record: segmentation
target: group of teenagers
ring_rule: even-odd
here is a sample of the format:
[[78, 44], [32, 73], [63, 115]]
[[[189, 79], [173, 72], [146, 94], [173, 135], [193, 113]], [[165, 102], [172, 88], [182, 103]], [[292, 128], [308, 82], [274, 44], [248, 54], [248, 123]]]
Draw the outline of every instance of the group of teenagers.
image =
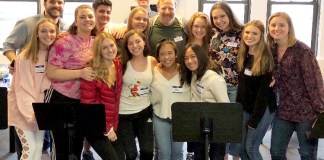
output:
[[[28, 43], [15, 59], [12, 84], [8, 95], [9, 125], [14, 126], [22, 146], [21, 160], [41, 160], [45, 131], [39, 130], [32, 107], [32, 102], [59, 103], [68, 103], [72, 106], [81, 103], [99, 103], [105, 105], [106, 132], [102, 133], [75, 132], [72, 149], [76, 160], [81, 158], [82, 149], [91, 146], [103, 160], [116, 160], [120, 159], [135, 160], [138, 155], [141, 160], [152, 160], [155, 155], [160, 160], [177, 160], [184, 159], [184, 142], [176, 142], [172, 140], [172, 120], [171, 105], [175, 102], [237, 102], [243, 104], [242, 143], [230, 143], [227, 150], [225, 143], [215, 142], [211, 143], [209, 149], [209, 159], [214, 160], [227, 159], [227, 152], [236, 159], [249, 160], [262, 160], [259, 147], [270, 125], [272, 125], [271, 146], [270, 153], [273, 160], [286, 160], [286, 150], [293, 132], [297, 133], [299, 144], [299, 153], [302, 160], [316, 160], [318, 139], [307, 136], [319, 114], [324, 112], [324, 93], [322, 76], [315, 55], [307, 45], [296, 39], [292, 20], [286, 12], [273, 13], [268, 19], [268, 32], [260, 20], [252, 20], [244, 25], [240, 23], [226, 2], [215, 2], [210, 11], [210, 17], [201, 12], [195, 12], [187, 22], [175, 15], [176, 0], [158, 0], [157, 5], [158, 14], [150, 19], [148, 11], [141, 7], [137, 7], [132, 10], [128, 19], [126, 30], [121, 32], [121, 38], [108, 32], [106, 23], [97, 23], [102, 19], [96, 14], [111, 14], [104, 8], [113, 6], [109, 0], [94, 0], [93, 6], [85, 5], [78, 6], [75, 11], [75, 20], [66, 32], [60, 33], [57, 23], [49, 18], [42, 18], [36, 23]], [[69, 159], [68, 129], [51, 130], [53, 140], [53, 159], [64, 160]], [[191, 158], [197, 160], [205, 159], [203, 142], [187, 142], [187, 153], [193, 153]], [[45, 0], [45, 5], [56, 0]], [[74, 121], [72, 116], [69, 122], [73, 125]], [[154, 155], [155, 148], [159, 154]], [[73, 110], [66, 110], [72, 114]]]

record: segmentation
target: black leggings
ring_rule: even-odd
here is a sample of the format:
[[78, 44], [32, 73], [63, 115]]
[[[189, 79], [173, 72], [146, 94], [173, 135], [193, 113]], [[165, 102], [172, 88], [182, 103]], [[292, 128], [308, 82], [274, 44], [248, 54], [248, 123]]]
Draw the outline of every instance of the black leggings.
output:
[[[152, 112], [152, 107], [150, 106], [138, 113], [126, 115], [119, 115], [119, 125], [118, 134], [117, 132], [118, 137], [122, 142], [121, 141], [122, 148], [126, 154], [126, 160], [135, 160], [137, 156], [137, 150], [135, 138], [137, 137], [139, 143], [140, 151], [140, 159], [143, 160], [152, 160], [153, 156], [153, 135]], [[124, 155], [119, 155], [120, 159], [122, 159]], [[119, 154], [121, 153], [120, 151]]]
[[108, 140], [108, 137], [103, 135], [104, 134], [86, 134], [85, 136], [87, 140], [91, 146], [103, 160], [117, 160], [119, 159], [116, 151], [117, 147], [117, 141], [112, 142]]

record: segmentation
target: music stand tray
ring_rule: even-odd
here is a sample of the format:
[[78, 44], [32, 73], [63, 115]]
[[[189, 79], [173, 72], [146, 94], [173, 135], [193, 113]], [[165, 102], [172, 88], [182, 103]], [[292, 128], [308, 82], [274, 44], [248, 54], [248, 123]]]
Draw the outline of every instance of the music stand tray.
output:
[[202, 130], [206, 127], [206, 123], [212, 122], [210, 128], [210, 132], [209, 141], [212, 142], [237, 143], [240, 143], [242, 140], [242, 134], [243, 112], [242, 105], [238, 103], [219, 103], [197, 102], [177, 102], [172, 105], [172, 132], [174, 141], [187, 142], [205, 142], [205, 137]]
[[[75, 129], [80, 130], [91, 133], [100, 132], [104, 133], [106, 129], [105, 107], [104, 104], [84, 104], [82, 103], [78, 104], [72, 103], [74, 104], [68, 103], [32, 103], [38, 125], [40, 130], [51, 130], [67, 128], [69, 124], [68, 124], [71, 120], [75, 122]], [[67, 113], [72, 113], [66, 111], [72, 109], [74, 115], [67, 115]]]
[[318, 118], [314, 127], [315, 128], [312, 128], [310, 136], [310, 138], [324, 138], [324, 113], [320, 114]]
[[37, 123], [40, 130], [58, 130], [67, 129], [68, 133], [69, 145], [69, 160], [73, 160], [75, 156], [73, 152], [74, 143], [73, 138], [76, 132], [83, 134], [88, 134], [86, 133], [95, 134], [99, 133], [103, 134], [106, 130], [105, 108], [104, 104], [93, 104], [71, 103], [32, 103], [35, 114]]

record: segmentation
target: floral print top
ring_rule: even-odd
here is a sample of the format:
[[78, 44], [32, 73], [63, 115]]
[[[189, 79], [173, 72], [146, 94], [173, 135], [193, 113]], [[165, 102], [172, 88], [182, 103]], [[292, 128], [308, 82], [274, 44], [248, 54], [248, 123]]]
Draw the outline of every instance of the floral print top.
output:
[[215, 34], [212, 37], [211, 42], [210, 40], [209, 55], [210, 59], [216, 61], [224, 68], [225, 74], [225, 80], [228, 86], [237, 86], [238, 84], [237, 60], [237, 57], [240, 45], [241, 36], [242, 30], [238, 31], [233, 31], [231, 30], [226, 32], [220, 31], [221, 32], [214, 31]]

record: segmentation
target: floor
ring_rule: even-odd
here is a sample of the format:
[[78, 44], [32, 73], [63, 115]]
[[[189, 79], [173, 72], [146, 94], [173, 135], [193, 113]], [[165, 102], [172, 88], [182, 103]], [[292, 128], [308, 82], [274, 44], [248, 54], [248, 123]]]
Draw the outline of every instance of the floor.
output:
[[[9, 153], [9, 138], [8, 140], [9, 135], [9, 131], [8, 129], [6, 130], [0, 130], [0, 160], [17, 160], [17, 157], [15, 153]], [[298, 142], [295, 135], [294, 134], [289, 145], [287, 155], [288, 160], [300, 160], [300, 159], [297, 148], [298, 146]], [[271, 130], [269, 130], [266, 134], [263, 141], [263, 145], [261, 145], [260, 150], [262, 154], [264, 160], [271, 160], [270, 154], [269, 152], [270, 144]], [[324, 139], [320, 139], [318, 149], [318, 160], [324, 160]], [[96, 160], [100, 160], [99, 156], [96, 154], [94, 154]], [[45, 160], [45, 158], [42, 159]]]

